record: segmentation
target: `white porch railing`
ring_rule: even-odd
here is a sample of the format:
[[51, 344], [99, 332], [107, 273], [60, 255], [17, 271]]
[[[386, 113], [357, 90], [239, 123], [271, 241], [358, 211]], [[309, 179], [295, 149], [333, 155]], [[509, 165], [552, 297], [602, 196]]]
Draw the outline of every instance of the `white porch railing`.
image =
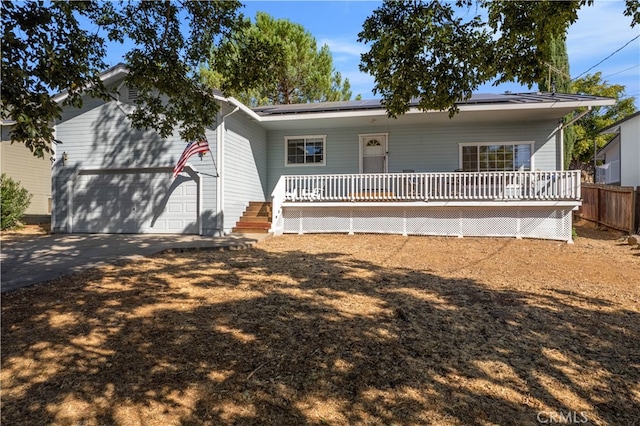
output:
[[581, 196], [580, 189], [580, 171], [512, 171], [510, 172], [458, 172], [414, 173], [351, 174], [301, 175], [286, 175], [281, 177], [273, 192], [274, 227], [278, 227], [282, 205], [291, 202], [404, 202], [427, 201], [552, 201], [579, 200]]
[[619, 183], [621, 179], [620, 165], [620, 161], [616, 160], [606, 164], [596, 167], [596, 183], [601, 184], [606, 184]]

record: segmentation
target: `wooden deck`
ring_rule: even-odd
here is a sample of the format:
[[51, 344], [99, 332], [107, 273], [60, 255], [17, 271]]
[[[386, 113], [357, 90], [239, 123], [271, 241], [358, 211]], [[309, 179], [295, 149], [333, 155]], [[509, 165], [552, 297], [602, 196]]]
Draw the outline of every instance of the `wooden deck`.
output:
[[541, 238], [571, 241], [571, 212], [581, 204], [580, 171], [553, 172], [409, 173], [282, 176], [273, 192], [273, 222], [271, 230], [274, 234], [295, 232], [380, 233], [414, 235], [497, 236], [523, 238]]

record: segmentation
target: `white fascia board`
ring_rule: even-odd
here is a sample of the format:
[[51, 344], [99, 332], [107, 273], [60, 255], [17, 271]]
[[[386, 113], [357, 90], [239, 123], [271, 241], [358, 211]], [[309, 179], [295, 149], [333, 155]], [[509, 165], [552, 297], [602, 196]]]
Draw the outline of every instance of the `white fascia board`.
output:
[[620, 132], [621, 125], [619, 124], [615, 124], [611, 126], [610, 126], [603, 130], [598, 133], [600, 135], [615, 134]]
[[[121, 74], [127, 75], [129, 72], [125, 65], [120, 65], [105, 73], [100, 76], [100, 78], [103, 82], [111, 79], [120, 75]], [[55, 102], [60, 103], [67, 99], [69, 95], [67, 91], [63, 92], [53, 96], [52, 98]]]
[[[526, 110], [564, 109], [571, 110], [582, 107], [607, 106], [615, 104], [615, 99], [610, 99], [604, 100], [590, 100], [570, 102], [540, 102], [524, 103], [518, 104], [512, 103], [508, 104], [460, 105], [458, 107], [461, 112], [503, 111]], [[324, 119], [347, 118], [388, 116], [386, 110], [382, 109], [372, 109], [370, 110], [340, 111], [319, 113], [295, 113], [264, 116], [260, 116], [258, 121], [266, 123], [271, 122], [279, 122]], [[411, 108], [404, 115], [419, 114], [448, 114], [448, 110], [441, 111], [433, 110], [424, 111], [417, 108]]]
[[261, 122], [265, 118], [260, 116], [241, 102], [233, 97], [225, 97], [217, 95], [213, 95], [215, 99], [221, 102], [225, 102], [238, 108], [243, 112], [256, 121]]
[[462, 105], [458, 106], [460, 111], [495, 111], [518, 110], [529, 110], [552, 109], [573, 109], [585, 107], [607, 106], [614, 105], [617, 101], [614, 99], [601, 99], [599, 100], [589, 100], [569, 102], [558, 102], [522, 103], [478, 105]]
[[267, 116], [260, 116], [260, 121], [265, 123], [270, 122], [296, 121], [305, 120], [345, 118], [366, 117], [372, 117], [387, 116], [387, 112], [382, 109], [377, 109], [375, 110], [351, 111], [342, 111], [319, 113], [302, 113], [282, 114]]

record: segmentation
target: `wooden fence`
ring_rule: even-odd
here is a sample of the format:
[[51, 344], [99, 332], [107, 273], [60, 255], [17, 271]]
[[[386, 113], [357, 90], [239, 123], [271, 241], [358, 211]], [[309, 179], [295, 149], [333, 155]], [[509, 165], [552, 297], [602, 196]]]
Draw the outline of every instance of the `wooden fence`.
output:
[[632, 234], [638, 232], [640, 217], [640, 188], [614, 186], [610, 185], [585, 184], [582, 185], [582, 205], [579, 209], [577, 214], [580, 218], [591, 221], [604, 226], [626, 232]]

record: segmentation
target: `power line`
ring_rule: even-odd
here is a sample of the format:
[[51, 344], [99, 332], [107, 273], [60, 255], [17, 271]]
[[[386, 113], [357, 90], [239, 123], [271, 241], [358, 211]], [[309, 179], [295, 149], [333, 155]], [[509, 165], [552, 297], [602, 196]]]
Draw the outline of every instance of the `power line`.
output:
[[576, 77], [571, 81], [573, 81], [577, 79], [588, 72], [594, 68], [598, 66], [610, 58], [615, 54], [626, 47], [628, 45], [635, 40], [639, 38], [640, 38], [640, 33], [639, 35], [635, 37], [630, 40], [624, 45], [596, 64], [587, 70]]
[[640, 67], [640, 64], [637, 64], [625, 69], [606, 76], [602, 77], [604, 79], [617, 75], [632, 69], [638, 67]]

